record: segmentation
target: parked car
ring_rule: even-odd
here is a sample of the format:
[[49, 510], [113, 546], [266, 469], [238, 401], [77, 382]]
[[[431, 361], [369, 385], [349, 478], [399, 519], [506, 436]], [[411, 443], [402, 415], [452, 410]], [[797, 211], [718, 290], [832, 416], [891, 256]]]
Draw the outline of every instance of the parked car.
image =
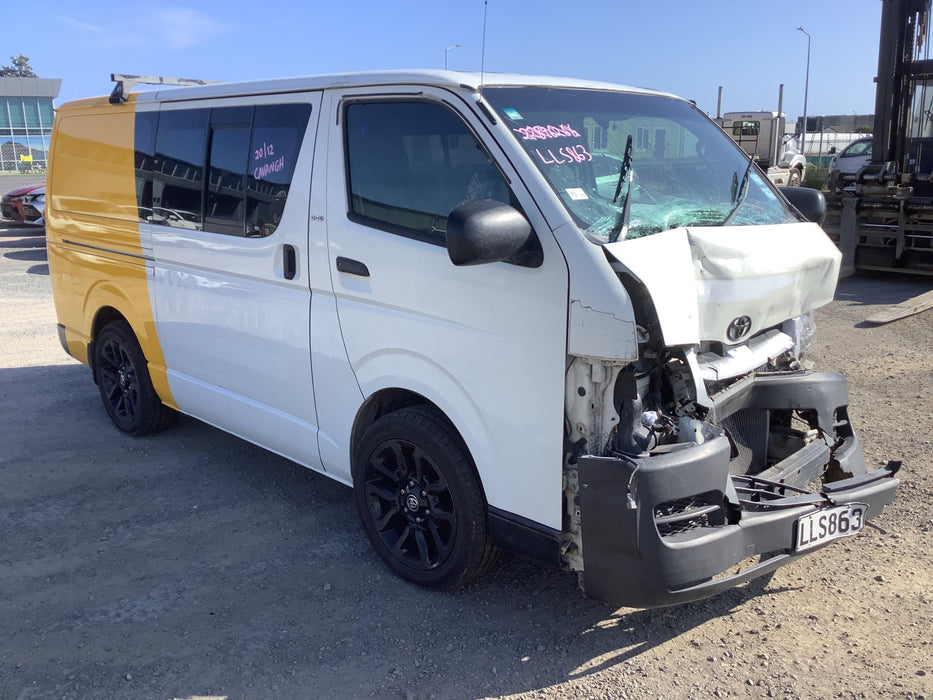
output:
[[857, 173], [871, 161], [873, 137], [865, 137], [852, 142], [830, 160], [829, 181], [831, 189], [838, 190], [854, 180]]
[[38, 226], [44, 226], [45, 185], [30, 192], [24, 197], [22, 204], [22, 210], [25, 223], [32, 224]]
[[0, 213], [3, 219], [21, 223], [25, 222], [34, 223], [42, 214], [28, 218], [24, 210], [24, 204], [28, 200], [31, 204], [41, 193], [43, 208], [45, 188], [44, 182], [14, 189], [4, 195], [0, 201]]

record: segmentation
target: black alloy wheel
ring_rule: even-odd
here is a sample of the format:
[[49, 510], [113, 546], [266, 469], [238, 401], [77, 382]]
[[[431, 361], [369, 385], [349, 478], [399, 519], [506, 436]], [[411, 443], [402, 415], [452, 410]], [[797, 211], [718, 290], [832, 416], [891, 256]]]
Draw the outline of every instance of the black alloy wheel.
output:
[[426, 587], [452, 589], [478, 577], [494, 564], [497, 550], [488, 542], [485, 501], [471, 463], [461, 442], [450, 424], [436, 411], [427, 407], [419, 406], [402, 409], [380, 418], [364, 436], [354, 468], [354, 489], [361, 518], [372, 545], [390, 568], [406, 580]]
[[124, 345], [113, 337], [108, 337], [100, 344], [100, 355], [99, 374], [102, 392], [111, 412], [121, 424], [129, 425], [134, 421], [138, 413], [139, 391], [139, 382], [137, 370]]
[[450, 490], [433, 459], [415, 444], [406, 440], [396, 439], [386, 441], [373, 452], [365, 468], [364, 491], [373, 514], [375, 528], [383, 544], [413, 569], [425, 571], [435, 568], [448, 558], [455, 540], [456, 527]]
[[139, 437], [165, 429], [175, 420], [176, 413], [161, 402], [152, 385], [145, 357], [129, 324], [124, 321], [115, 321], [101, 329], [95, 344], [95, 370], [100, 393], [106, 412], [115, 426], [123, 432]]

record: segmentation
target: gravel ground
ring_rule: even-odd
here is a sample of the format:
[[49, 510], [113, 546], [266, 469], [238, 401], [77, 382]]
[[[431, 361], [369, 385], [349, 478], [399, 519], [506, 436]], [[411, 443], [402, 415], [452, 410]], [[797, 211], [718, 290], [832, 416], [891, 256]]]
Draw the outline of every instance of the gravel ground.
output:
[[835, 302], [818, 312], [817, 365], [846, 372], [851, 382], [851, 414], [872, 468], [895, 458], [905, 462], [899, 496], [878, 521], [884, 532], [871, 529], [779, 570], [767, 586], [753, 583], [707, 601], [664, 610], [613, 609], [581, 597], [572, 575], [507, 556], [487, 579], [457, 594], [432, 593], [404, 584], [384, 569], [358, 526], [349, 489], [189, 418], [163, 436], [129, 439], [110, 427], [87, 369], [66, 357], [58, 346], [42, 231], [0, 226], [0, 589], [0, 697], [7, 698], [469, 698], [500, 697], [545, 698], [933, 698], [933, 587], [931, 583], [933, 512], [933, 311], [877, 328], [861, 322], [875, 311], [929, 289], [931, 280], [896, 276], [861, 276], [842, 281]]

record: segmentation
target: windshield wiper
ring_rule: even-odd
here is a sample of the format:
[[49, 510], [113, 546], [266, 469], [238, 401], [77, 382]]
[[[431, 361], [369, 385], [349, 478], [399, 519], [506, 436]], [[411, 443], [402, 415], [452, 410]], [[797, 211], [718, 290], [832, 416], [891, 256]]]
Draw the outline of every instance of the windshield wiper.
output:
[[750, 157], [742, 179], [737, 190], [735, 189], [736, 173], [733, 174], [733, 199], [734, 205], [725, 219], [721, 222], [720, 226], [726, 226], [732, 223], [745, 199], [749, 188], [750, 175], [755, 162], [754, 156]]
[[[616, 242], [620, 237], [624, 239], [623, 232], [627, 233], [629, 222], [631, 184], [626, 191], [622, 206], [622, 211], [616, 223], [612, 228], [609, 234], [609, 242]], [[615, 192], [612, 202], [614, 204], [617, 202], [623, 185], [628, 177], [631, 169], [632, 151], [632, 136], [630, 133], [627, 138], [625, 149]]]

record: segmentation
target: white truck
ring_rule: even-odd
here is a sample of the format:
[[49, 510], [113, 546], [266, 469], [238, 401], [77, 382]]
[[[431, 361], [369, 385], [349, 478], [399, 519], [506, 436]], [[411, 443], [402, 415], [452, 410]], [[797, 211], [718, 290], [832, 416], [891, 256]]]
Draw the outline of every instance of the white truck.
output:
[[792, 137], [785, 137], [785, 116], [782, 112], [759, 111], [725, 113], [722, 118], [722, 128], [747, 154], [755, 159], [756, 163], [774, 184], [780, 186], [799, 186], [802, 181], [806, 163], [804, 155], [800, 151], [798, 141]]

